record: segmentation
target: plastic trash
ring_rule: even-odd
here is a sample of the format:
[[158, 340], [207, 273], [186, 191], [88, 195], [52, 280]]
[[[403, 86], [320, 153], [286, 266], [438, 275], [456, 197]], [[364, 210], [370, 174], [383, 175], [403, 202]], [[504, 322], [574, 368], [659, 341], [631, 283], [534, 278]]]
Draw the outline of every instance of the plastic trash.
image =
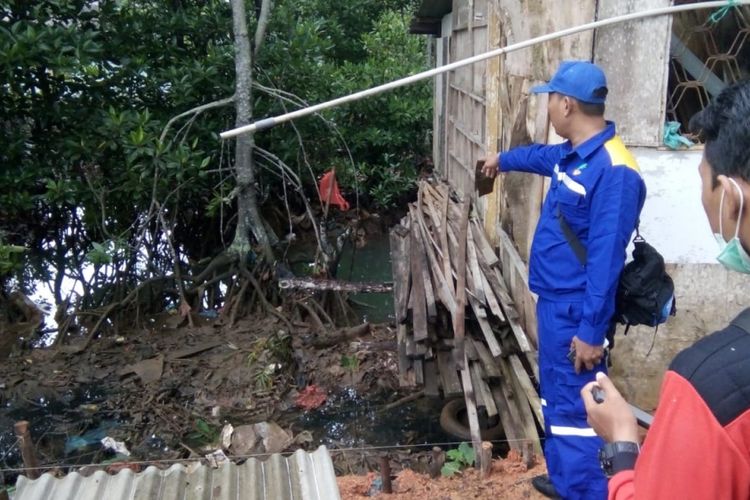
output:
[[65, 443], [64, 448], [65, 454], [67, 455], [71, 453], [100, 443], [102, 439], [106, 437], [109, 430], [117, 426], [116, 422], [103, 422], [99, 427], [90, 430], [81, 435], [68, 437]]
[[228, 461], [228, 458], [222, 450], [218, 450], [206, 455], [205, 456], [209, 465], [213, 468], [217, 468], [224, 463]]
[[687, 138], [680, 134], [679, 129], [680, 131], [681, 123], [674, 121], [665, 122], [663, 141], [665, 145], [671, 149], [676, 150], [682, 147], [690, 147], [695, 144]]
[[120, 455], [126, 456], [130, 456], [130, 453], [123, 441], [117, 441], [113, 438], [108, 436], [100, 440], [106, 450], [111, 450]]

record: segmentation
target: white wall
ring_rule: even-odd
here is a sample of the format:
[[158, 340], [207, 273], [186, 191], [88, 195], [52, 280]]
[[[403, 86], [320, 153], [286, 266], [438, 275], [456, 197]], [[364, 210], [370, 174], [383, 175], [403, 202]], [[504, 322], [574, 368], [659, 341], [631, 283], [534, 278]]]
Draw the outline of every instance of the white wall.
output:
[[647, 187], [647, 197], [641, 217], [641, 233], [665, 258], [668, 263], [693, 264], [716, 263], [718, 249], [705, 215], [701, 202], [701, 187], [698, 167], [702, 155], [702, 151], [664, 151], [651, 148], [629, 148], [638, 162]]
[[627, 336], [618, 335], [614, 352], [614, 366], [611, 373], [620, 389], [628, 400], [649, 410], [656, 407], [662, 375], [676, 354], [707, 334], [723, 327], [742, 310], [749, 305], [746, 297], [750, 297], [750, 279], [746, 276], [726, 269], [716, 261], [718, 247], [713, 237], [701, 203], [700, 192], [701, 188], [698, 166], [702, 155], [702, 151], [664, 151], [651, 148], [629, 148], [639, 163], [647, 187], [648, 193], [641, 220], [641, 234], [661, 252], [668, 264], [668, 271], [674, 280], [678, 314], [657, 330], [641, 326], [633, 328]]

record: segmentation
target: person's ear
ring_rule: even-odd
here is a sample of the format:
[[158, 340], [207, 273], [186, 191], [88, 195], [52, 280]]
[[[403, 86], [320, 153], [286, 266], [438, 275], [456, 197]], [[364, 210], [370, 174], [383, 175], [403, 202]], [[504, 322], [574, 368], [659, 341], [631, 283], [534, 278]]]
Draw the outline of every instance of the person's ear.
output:
[[574, 105], [573, 101], [570, 97], [566, 96], [564, 96], [562, 101], [563, 105], [563, 116], [566, 117], [570, 116], [572, 114]]
[[740, 208], [742, 199], [742, 195], [739, 191], [740, 188], [725, 175], [718, 175], [717, 179], [719, 186], [724, 192], [724, 198], [722, 212], [722, 216], [724, 219], [724, 227], [727, 228], [727, 222], [732, 223], [729, 227], [734, 228], [740, 216]]

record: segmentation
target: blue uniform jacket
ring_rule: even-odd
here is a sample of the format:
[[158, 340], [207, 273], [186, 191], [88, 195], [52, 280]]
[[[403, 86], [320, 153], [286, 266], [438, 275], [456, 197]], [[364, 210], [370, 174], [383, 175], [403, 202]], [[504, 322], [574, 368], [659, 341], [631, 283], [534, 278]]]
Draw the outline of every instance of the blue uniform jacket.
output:
[[[602, 345], [611, 319], [614, 313], [616, 288], [625, 260], [626, 249], [636, 226], [645, 197], [646, 189], [636, 162], [616, 133], [614, 123], [608, 121], [606, 129], [573, 149], [569, 141], [556, 145], [537, 144], [515, 148], [500, 155], [500, 170], [529, 172], [551, 177], [550, 189], [544, 202], [532, 245], [529, 265], [530, 271], [529, 282], [531, 290], [546, 299], [555, 300], [581, 301], [583, 312], [577, 334], [578, 338], [591, 345]], [[582, 266], [563, 234], [556, 212], [557, 206], [587, 251], [587, 264]]]

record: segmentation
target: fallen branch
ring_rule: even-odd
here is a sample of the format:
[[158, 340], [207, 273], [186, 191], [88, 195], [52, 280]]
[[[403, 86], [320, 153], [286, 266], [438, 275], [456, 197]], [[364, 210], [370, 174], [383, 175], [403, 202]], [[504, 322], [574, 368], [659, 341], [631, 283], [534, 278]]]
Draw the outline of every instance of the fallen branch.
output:
[[338, 331], [332, 334], [320, 337], [313, 341], [312, 345], [316, 348], [328, 348], [343, 342], [357, 338], [367, 334], [370, 332], [370, 323], [364, 323], [364, 324]]
[[286, 278], [279, 280], [279, 288], [284, 289], [296, 289], [318, 291], [330, 290], [340, 292], [365, 293], [391, 293], [393, 290], [393, 283], [357, 282], [349, 282], [337, 280], [309, 278]]
[[425, 395], [424, 390], [420, 390], [420, 391], [410, 394], [384, 406], [378, 410], [378, 413], [382, 413], [387, 412], [405, 404], [415, 401], [421, 398]]

